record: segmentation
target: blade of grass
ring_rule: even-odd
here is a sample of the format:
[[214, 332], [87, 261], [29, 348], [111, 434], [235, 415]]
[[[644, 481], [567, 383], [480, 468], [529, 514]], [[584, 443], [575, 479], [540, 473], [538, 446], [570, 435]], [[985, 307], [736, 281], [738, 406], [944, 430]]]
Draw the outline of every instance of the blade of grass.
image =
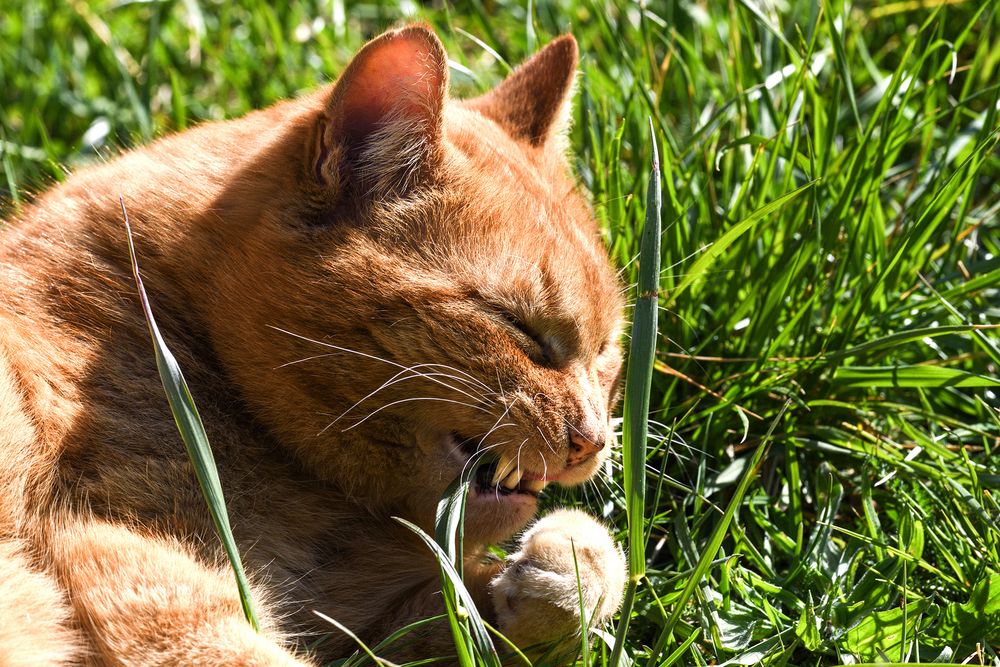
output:
[[178, 363], [167, 346], [158, 329], [140, 276], [139, 267], [124, 199], [120, 198], [133, 274], [152, 342], [157, 366], [171, 412], [188, 453], [198, 482], [206, 501], [217, 532], [235, 575], [244, 614], [247, 620], [255, 630], [259, 631], [260, 627], [251, 593], [229, 520], [222, 488], [208, 438], [193, 399]]
[[[468, 496], [471, 476], [459, 476], [449, 485], [437, 506], [435, 525], [435, 538], [455, 569], [460, 579], [463, 575], [463, 550], [465, 501]], [[454, 638], [459, 655], [460, 664], [472, 664], [474, 648], [470, 642], [472, 638], [469, 628], [469, 620], [467, 616], [457, 613], [459, 606], [453, 581], [443, 577], [442, 590], [446, 607], [446, 616]], [[474, 474], [474, 470], [468, 474]]]
[[645, 572], [645, 486], [646, 444], [648, 433], [649, 404], [657, 335], [657, 322], [659, 295], [661, 212], [662, 199], [656, 134], [650, 119], [649, 130], [652, 152], [652, 165], [647, 194], [645, 224], [641, 235], [639, 261], [639, 277], [627, 369], [624, 408], [625, 419], [623, 436], [624, 484], [629, 532], [629, 581], [610, 664], [615, 667], [619, 665], [632, 611], [636, 589]]
[[[448, 555], [441, 546], [418, 526], [400, 517], [393, 517], [396, 521], [416, 534], [431, 550], [437, 559], [442, 572], [442, 581], [453, 590], [453, 604], [460, 604], [468, 618], [468, 629], [480, 659], [490, 667], [500, 667], [499, 657], [479, 612], [461, 577]], [[464, 642], [464, 638], [456, 635], [455, 642], [461, 659]], [[467, 656], [462, 664], [474, 665], [472, 656]], [[448, 615], [453, 618], [458, 612], [458, 608], [451, 608]], [[446, 603], [450, 602], [446, 596]], [[453, 632], [456, 627], [453, 623]]]
[[919, 340], [928, 337], [972, 332], [977, 333], [983, 330], [992, 330], [1000, 328], [1000, 325], [987, 324], [983, 325], [964, 324], [962, 325], [945, 325], [912, 329], [901, 331], [882, 337], [870, 340], [847, 349], [831, 352], [825, 355], [828, 360], [839, 359], [853, 356], [887, 347], [896, 347], [907, 342]]
[[813, 180], [761, 207], [736, 224], [720, 237], [700, 255], [684, 278], [673, 292], [669, 296], [667, 300], [668, 305], [675, 303], [678, 297], [700, 277], [705, 274], [711, 264], [732, 244], [758, 222], [768, 217], [817, 183], [817, 180]]
[[981, 387], [1000, 386], [1000, 379], [944, 367], [927, 365], [901, 365], [892, 367], [858, 367], [844, 366], [837, 369], [833, 375], [834, 382], [847, 386], [874, 387]]
[[370, 659], [377, 665], [381, 665], [387, 667], [392, 664], [379, 658], [355, 633], [345, 626], [331, 617], [317, 610], [313, 610], [314, 614], [326, 622], [332, 625], [353, 640]]
[[[410, 633], [437, 622], [447, 620], [444, 614], [421, 619], [408, 624], [394, 631], [387, 637], [371, 648], [371, 652], [377, 656], [379, 652], [393, 645]], [[356, 667], [357, 664], [363, 664], [364, 658], [362, 654], [355, 653], [353, 657], [344, 662], [340, 667]]]
[[681, 657], [700, 636], [702, 631], [702, 628], [697, 628], [657, 667], [670, 667], [678, 661]]
[[586, 606], [579, 573], [579, 566], [575, 544], [571, 537], [571, 543], [578, 600], [578, 608], [580, 613], [581, 633], [581, 654], [583, 666], [590, 665], [589, 611]]
[[435, 528], [435, 536], [438, 543], [450, 558], [460, 576], [462, 576], [463, 559], [464, 519], [465, 504], [469, 491], [472, 477], [475, 473], [476, 468], [472, 468], [464, 477], [460, 476], [449, 485], [437, 506]]

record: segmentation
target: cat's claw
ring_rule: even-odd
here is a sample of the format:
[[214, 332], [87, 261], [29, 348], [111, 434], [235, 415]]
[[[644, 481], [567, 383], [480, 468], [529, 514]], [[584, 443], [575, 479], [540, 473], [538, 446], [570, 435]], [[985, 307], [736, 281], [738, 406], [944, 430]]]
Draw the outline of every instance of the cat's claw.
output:
[[[591, 628], [605, 623], [621, 604], [626, 575], [625, 559], [622, 551], [603, 525], [582, 511], [562, 509], [549, 514], [535, 523], [521, 538], [518, 551], [510, 556], [504, 570], [492, 580], [490, 586], [500, 631], [522, 648], [577, 637], [584, 626]], [[585, 611], [586, 620], [581, 619], [581, 605]]]

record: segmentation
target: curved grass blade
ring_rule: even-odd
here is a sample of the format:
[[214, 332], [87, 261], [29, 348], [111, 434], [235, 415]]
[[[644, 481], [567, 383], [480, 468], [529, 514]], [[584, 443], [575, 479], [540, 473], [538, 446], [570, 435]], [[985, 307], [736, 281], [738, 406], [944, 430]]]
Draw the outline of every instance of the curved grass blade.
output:
[[694, 630], [671, 654], [657, 667], [670, 667], [678, 661], [695, 641], [701, 636], [702, 628], [699, 627], [694, 629]]
[[867, 341], [847, 349], [825, 353], [825, 357], [830, 360], [841, 359], [884, 348], [893, 348], [912, 341], [920, 340], [924, 338], [997, 329], [1000, 325], [990, 324], [977, 325], [971, 324], [946, 325], [905, 330]]
[[706, 273], [709, 268], [722, 253], [739, 238], [761, 220], [767, 218], [816, 184], [818, 179], [806, 183], [794, 190], [783, 195], [750, 213], [747, 217], [737, 223], [722, 235], [699, 256], [678, 286], [669, 296], [668, 305], [674, 303], [679, 295], [687, 289], [697, 280]]
[[465, 502], [468, 496], [471, 483], [470, 475], [474, 474], [475, 468], [466, 476], [458, 477], [449, 485], [437, 506], [435, 526], [435, 537], [437, 542], [449, 557], [459, 575], [462, 576]]
[[382, 667], [389, 667], [393, 664], [378, 657], [371, 648], [368, 647], [355, 633], [345, 626], [331, 617], [317, 610], [313, 610], [314, 614], [326, 622], [332, 625], [353, 640], [368, 657], [374, 663]]
[[489, 632], [500, 640], [507, 648], [511, 657], [509, 663], [504, 663], [510, 665], [522, 663], [527, 667], [532, 667], [533, 663], [523, 652], [520, 648], [498, 630], [488, 623], [484, 621], [484, 625]]
[[[459, 476], [449, 485], [438, 504], [436, 511], [435, 528], [435, 538], [457, 573], [459, 580], [463, 578], [463, 554], [465, 501], [469, 492], [470, 478]], [[469, 642], [473, 639], [469, 629], [469, 619], [458, 613], [458, 603], [455, 584], [446, 577], [442, 575], [442, 590], [446, 607], [446, 617], [456, 643], [460, 665], [473, 664], [474, 646]]]
[[[437, 559], [442, 571], [442, 579], [445, 591], [445, 601], [447, 606], [460, 602], [468, 618], [468, 629], [480, 659], [487, 667], [500, 667], [499, 657], [479, 612], [449, 556], [441, 546], [418, 526], [400, 517], [394, 517], [394, 519], [417, 535], [432, 551]], [[458, 613], [457, 609], [449, 608], [448, 612], [454, 633], [458, 629], [455, 620]], [[462, 636], [456, 635], [455, 639], [461, 662], [464, 640]], [[473, 664], [469, 655], [467, 664]]]
[[410, 623], [394, 631], [387, 637], [371, 649], [376, 655], [380, 652], [393, 645], [410, 633], [431, 624], [445, 619], [445, 614], [434, 616], [422, 619]]
[[218, 535], [234, 572], [245, 617], [255, 630], [259, 631], [260, 627], [250, 589], [231, 528], [219, 477], [207, 435], [181, 370], [158, 330], [141, 278], [127, 213], [123, 199], [119, 198], [124, 219], [133, 274], [153, 344], [156, 363], [168, 402], [179, 432], [186, 448], [199, 484], [206, 501]]

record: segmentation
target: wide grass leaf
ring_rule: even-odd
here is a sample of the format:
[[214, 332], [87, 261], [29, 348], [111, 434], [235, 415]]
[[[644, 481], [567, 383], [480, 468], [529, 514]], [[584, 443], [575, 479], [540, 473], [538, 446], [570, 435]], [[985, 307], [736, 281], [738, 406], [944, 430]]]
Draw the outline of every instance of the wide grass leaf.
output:
[[926, 365], [901, 365], [890, 367], [872, 367], [846, 366], [836, 369], [833, 378], [836, 383], [849, 386], [868, 387], [902, 387], [925, 388], [954, 387], [983, 387], [1000, 386], [1000, 378], [995, 378], [950, 368]]
[[959, 638], [957, 654], [962, 655], [974, 651], [977, 644], [1000, 645], [1000, 573], [988, 572], [974, 587], [968, 601], [964, 603], [954, 603], [947, 606], [927, 633], [947, 645], [953, 645]]
[[842, 646], [863, 661], [887, 659], [894, 661], [902, 660], [908, 649], [904, 641], [913, 640], [922, 614], [929, 606], [927, 599], [908, 603], [905, 608], [898, 608], [871, 613], [848, 631]]

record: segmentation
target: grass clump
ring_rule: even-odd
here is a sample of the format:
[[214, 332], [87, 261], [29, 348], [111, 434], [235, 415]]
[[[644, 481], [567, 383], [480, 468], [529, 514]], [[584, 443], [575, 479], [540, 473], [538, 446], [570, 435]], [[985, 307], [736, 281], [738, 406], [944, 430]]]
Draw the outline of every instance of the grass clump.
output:
[[[625, 460], [604, 483], [552, 498], [553, 503], [579, 503], [606, 517], [631, 545], [636, 579], [621, 655], [640, 665], [797, 665], [954, 662], [1000, 665], [1000, 507], [995, 490], [1000, 482], [1000, 308], [1000, 159], [997, 152], [1000, 50], [1000, 19], [996, 2], [774, 3], [749, 0], [662, 3], [472, 0], [435, 10], [404, 1], [304, 3], [280, 11], [262, 0], [239, 3], [22, 3], [0, 19], [0, 184], [6, 208], [114, 146], [127, 146], [204, 119], [233, 116], [328, 81], [367, 37], [400, 20], [427, 20], [448, 45], [457, 93], [484, 91], [551, 35], [572, 30], [583, 53], [572, 140], [577, 173], [592, 194], [611, 254], [632, 284], [647, 263], [637, 262], [655, 146], [659, 146], [663, 205], [658, 311], [647, 441], [628, 441]], [[587, 653], [590, 664], [610, 665], [613, 650], [602, 644]]]

